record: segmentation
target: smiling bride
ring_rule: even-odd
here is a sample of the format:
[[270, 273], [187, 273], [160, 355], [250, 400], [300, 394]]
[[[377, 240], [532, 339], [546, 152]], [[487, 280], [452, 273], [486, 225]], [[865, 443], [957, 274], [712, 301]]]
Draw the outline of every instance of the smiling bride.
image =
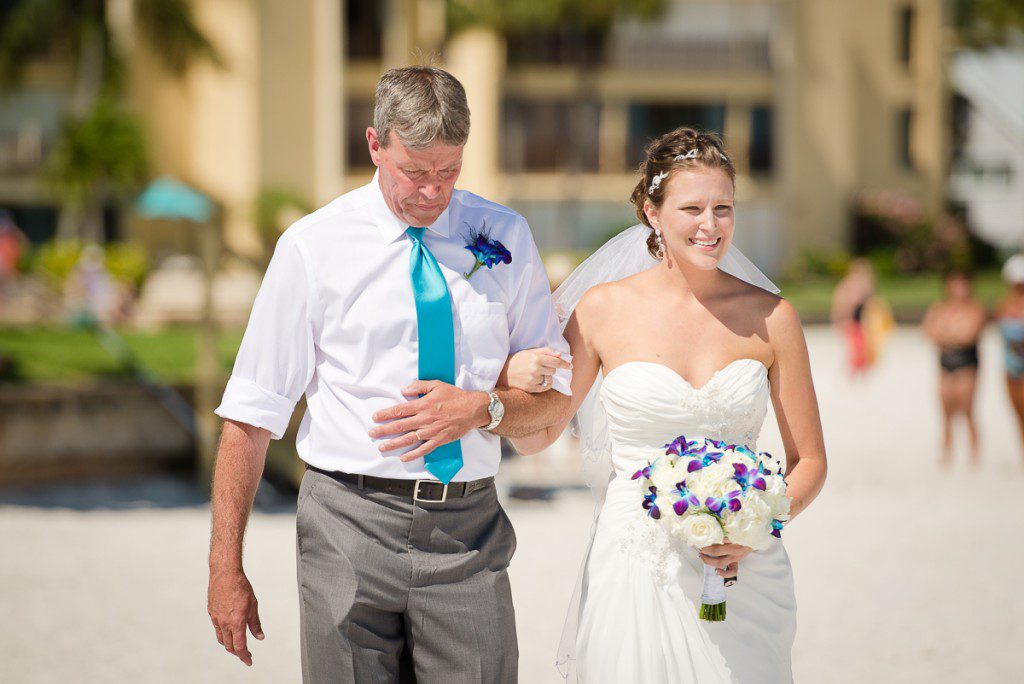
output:
[[[826, 473], [825, 448], [804, 335], [797, 314], [767, 278], [731, 246], [734, 233], [735, 167], [718, 137], [682, 127], [650, 143], [632, 199], [642, 224], [624, 231], [593, 255], [554, 293], [573, 357], [572, 404], [554, 427], [512, 442], [525, 455], [547, 448], [578, 413], [587, 479], [598, 501], [598, 515], [559, 651], [559, 666], [566, 678], [587, 682], [660, 681], [685, 682], [790, 682], [796, 614], [792, 569], [781, 539], [758, 551], [726, 540], [696, 550], [647, 521], [640, 481], [632, 478], [652, 454], [680, 435], [701, 435], [757, 451], [756, 442], [771, 399], [784, 443], [790, 519], [800, 515], [822, 489]], [[501, 381], [528, 391], [545, 390], [557, 358], [549, 349], [521, 351], [508, 362]], [[706, 565], [728, 580], [728, 618], [718, 623], [699, 620], [701, 589]]]

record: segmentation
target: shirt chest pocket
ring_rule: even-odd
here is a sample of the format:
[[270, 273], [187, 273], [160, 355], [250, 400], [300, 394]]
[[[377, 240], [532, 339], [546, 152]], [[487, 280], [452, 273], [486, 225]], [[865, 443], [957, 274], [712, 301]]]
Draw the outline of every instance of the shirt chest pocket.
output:
[[460, 348], [460, 362], [468, 372], [489, 387], [493, 386], [508, 356], [510, 346], [508, 324], [505, 306], [499, 302], [465, 302], [458, 306], [458, 312], [461, 329]]

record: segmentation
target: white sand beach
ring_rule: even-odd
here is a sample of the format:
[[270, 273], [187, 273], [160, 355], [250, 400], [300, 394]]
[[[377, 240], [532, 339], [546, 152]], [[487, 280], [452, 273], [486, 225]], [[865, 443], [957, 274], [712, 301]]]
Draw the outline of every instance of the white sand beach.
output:
[[[829, 479], [821, 498], [783, 533], [795, 572], [800, 615], [793, 667], [797, 682], [853, 682], [1024, 681], [1024, 658], [1015, 648], [1024, 641], [1024, 594], [1014, 588], [1024, 562], [1024, 455], [1005, 399], [999, 341], [991, 332], [984, 340], [978, 415], [985, 436], [981, 469], [968, 468], [965, 447], [951, 472], [938, 469], [939, 412], [935, 392], [937, 357], [915, 328], [895, 332], [879, 365], [869, 377], [852, 385], [846, 377], [837, 338], [826, 328], [808, 331], [830, 459]], [[167, 476], [138, 482], [0, 493], [0, 681], [21, 684], [51, 682], [299, 682], [299, 666], [293, 506], [270, 493], [262, 496], [250, 522], [245, 565], [258, 596], [267, 639], [253, 645], [254, 667], [247, 668], [217, 645], [206, 611], [208, 507], [188, 484]], [[577, 489], [557, 492], [552, 501], [509, 501], [508, 511], [517, 528], [519, 547], [511, 569], [517, 608], [522, 682], [560, 682], [552, 661], [592, 515], [588, 494]], [[505, 483], [543, 473], [544, 463], [511, 462], [503, 475]], [[758, 446], [770, 452], [781, 449], [772, 414]]]

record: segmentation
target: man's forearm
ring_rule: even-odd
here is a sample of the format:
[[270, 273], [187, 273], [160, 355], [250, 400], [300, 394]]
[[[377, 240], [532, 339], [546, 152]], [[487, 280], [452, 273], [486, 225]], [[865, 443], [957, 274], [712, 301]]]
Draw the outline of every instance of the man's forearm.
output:
[[210, 568], [242, 569], [242, 544], [249, 514], [263, 469], [270, 436], [268, 431], [228, 420], [224, 426], [215, 464], [211, 501], [212, 521], [210, 559]]
[[558, 423], [563, 413], [569, 409], [571, 398], [553, 389], [542, 393], [530, 393], [517, 389], [499, 389], [495, 391], [505, 408], [505, 416], [493, 432], [504, 437], [523, 437], [535, 433]]

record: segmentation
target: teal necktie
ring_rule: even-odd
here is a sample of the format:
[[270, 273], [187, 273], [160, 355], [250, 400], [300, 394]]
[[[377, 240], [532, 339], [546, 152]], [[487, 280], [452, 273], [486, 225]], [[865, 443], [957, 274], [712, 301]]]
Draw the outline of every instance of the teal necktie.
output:
[[[455, 373], [454, 327], [450, 295], [444, 277], [436, 260], [422, 240], [424, 228], [410, 227], [407, 232], [412, 242], [410, 258], [410, 271], [417, 316], [419, 347], [418, 374], [420, 380], [437, 380], [454, 385]], [[463, 463], [460, 441], [455, 441], [439, 447], [425, 457], [425, 469], [447, 485], [461, 468]]]

